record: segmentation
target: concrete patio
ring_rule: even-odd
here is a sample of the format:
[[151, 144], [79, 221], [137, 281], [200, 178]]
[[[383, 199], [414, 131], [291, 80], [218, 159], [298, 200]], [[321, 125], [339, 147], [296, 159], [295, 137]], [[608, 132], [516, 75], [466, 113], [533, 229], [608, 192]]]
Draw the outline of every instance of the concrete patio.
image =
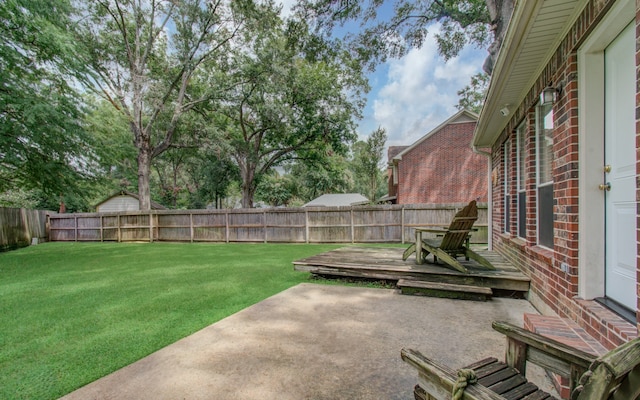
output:
[[311, 399], [411, 399], [418, 375], [400, 360], [400, 349], [408, 346], [456, 369], [486, 356], [502, 357], [504, 353], [504, 337], [491, 330], [491, 320], [505, 320], [522, 326], [524, 313], [537, 313], [526, 300], [498, 298], [485, 302], [479, 302], [401, 295], [395, 290], [321, 285], [304, 283], [280, 293], [189, 336], [130, 365], [69, 394], [62, 399], [235, 399], [288, 400]]

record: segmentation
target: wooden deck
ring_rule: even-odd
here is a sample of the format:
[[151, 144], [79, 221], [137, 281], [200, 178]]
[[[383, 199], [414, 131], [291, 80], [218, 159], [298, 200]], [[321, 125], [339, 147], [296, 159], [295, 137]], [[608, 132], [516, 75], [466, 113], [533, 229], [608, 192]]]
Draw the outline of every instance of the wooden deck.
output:
[[[461, 263], [469, 269], [469, 274], [464, 274], [440, 264], [433, 264], [429, 263], [417, 265], [413, 256], [406, 261], [402, 260], [403, 248], [379, 248], [346, 247], [292, 262], [295, 270], [326, 276], [376, 279], [394, 281], [400, 281], [399, 287], [413, 287], [406, 293], [415, 293], [420, 286], [432, 286], [419, 283], [426, 282], [442, 286], [444, 292], [451, 288], [462, 286], [469, 286], [469, 292], [480, 292], [479, 288], [490, 288], [494, 295], [519, 296], [525, 296], [529, 289], [530, 279], [496, 253], [484, 250], [477, 251], [496, 267], [495, 271], [483, 269], [474, 260], [466, 261], [460, 259]], [[451, 295], [439, 296], [448, 297], [465, 298], [460, 296]], [[425, 294], [435, 295], [426, 291]]]

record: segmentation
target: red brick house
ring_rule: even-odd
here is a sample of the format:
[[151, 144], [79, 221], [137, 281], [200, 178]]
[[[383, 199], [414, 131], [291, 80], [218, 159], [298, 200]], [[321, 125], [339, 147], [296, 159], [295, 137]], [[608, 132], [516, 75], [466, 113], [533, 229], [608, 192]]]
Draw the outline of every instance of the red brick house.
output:
[[611, 348], [637, 335], [638, 297], [638, 182], [640, 138], [638, 75], [640, 56], [637, 49], [640, 4], [632, 0], [547, 0], [543, 1], [516, 1], [514, 12], [495, 67], [485, 104], [478, 121], [473, 140], [473, 147], [491, 151], [491, 243], [493, 249], [507, 257], [532, 279], [529, 301], [545, 315], [557, 316], [573, 321], [606, 347]]
[[455, 203], [465, 203], [475, 199], [482, 203], [487, 201], [488, 174], [487, 159], [484, 155], [475, 153], [470, 145], [478, 116], [470, 111], [462, 110], [451, 117], [411, 145], [390, 147], [388, 151], [389, 169], [388, 168], [389, 195], [388, 199], [397, 204], [407, 204], [428, 203], [432, 204]]

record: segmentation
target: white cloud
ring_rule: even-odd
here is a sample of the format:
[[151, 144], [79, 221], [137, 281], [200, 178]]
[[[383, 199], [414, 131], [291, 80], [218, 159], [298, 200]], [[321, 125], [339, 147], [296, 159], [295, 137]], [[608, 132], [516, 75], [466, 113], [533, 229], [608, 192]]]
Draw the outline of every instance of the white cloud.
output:
[[438, 54], [433, 34], [438, 31], [437, 27], [431, 27], [428, 39], [420, 49], [412, 49], [403, 59], [391, 60], [369, 79], [373, 87], [369, 97], [364, 119], [360, 125], [360, 135], [365, 136], [380, 125], [387, 130], [387, 145], [409, 145], [437, 126], [457, 111], [455, 107], [458, 101], [457, 91], [468, 84], [471, 76], [480, 71], [486, 54], [486, 50], [466, 49], [457, 57], [446, 62]]

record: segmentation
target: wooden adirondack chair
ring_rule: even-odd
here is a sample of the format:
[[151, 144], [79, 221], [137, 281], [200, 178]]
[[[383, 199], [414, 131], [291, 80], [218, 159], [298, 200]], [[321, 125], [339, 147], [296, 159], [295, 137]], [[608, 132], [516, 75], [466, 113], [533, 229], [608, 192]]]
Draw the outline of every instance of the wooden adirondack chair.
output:
[[[430, 252], [434, 258], [434, 263], [437, 263], [438, 258], [445, 263], [455, 269], [463, 273], [468, 273], [468, 271], [456, 258], [463, 255], [467, 260], [472, 259], [487, 269], [495, 270], [495, 268], [490, 262], [480, 255], [469, 248], [469, 236], [473, 226], [478, 217], [477, 205], [475, 200], [473, 200], [455, 215], [449, 227], [445, 229], [423, 228], [416, 228], [416, 241], [403, 254], [403, 260], [406, 260], [412, 253], [416, 252], [416, 264], [422, 264]], [[423, 233], [434, 233], [442, 236], [435, 239], [426, 239], [422, 237]]]
[[[571, 400], [629, 400], [640, 399], [640, 338], [635, 339], [613, 350], [599, 358], [540, 335], [525, 330], [504, 322], [493, 322], [493, 328], [507, 336], [507, 349], [504, 363], [492, 358], [486, 359], [465, 367], [474, 371], [478, 382], [468, 384], [461, 394], [461, 399], [470, 400], [506, 400], [530, 399], [541, 400], [554, 398], [525, 379], [526, 361], [531, 362], [560, 375], [570, 379]], [[414, 391], [416, 400], [438, 400], [451, 399], [454, 388], [459, 391], [459, 386], [455, 386], [459, 378], [455, 371], [434, 361], [411, 349], [402, 349], [401, 354], [403, 360], [419, 371], [419, 382]]]

